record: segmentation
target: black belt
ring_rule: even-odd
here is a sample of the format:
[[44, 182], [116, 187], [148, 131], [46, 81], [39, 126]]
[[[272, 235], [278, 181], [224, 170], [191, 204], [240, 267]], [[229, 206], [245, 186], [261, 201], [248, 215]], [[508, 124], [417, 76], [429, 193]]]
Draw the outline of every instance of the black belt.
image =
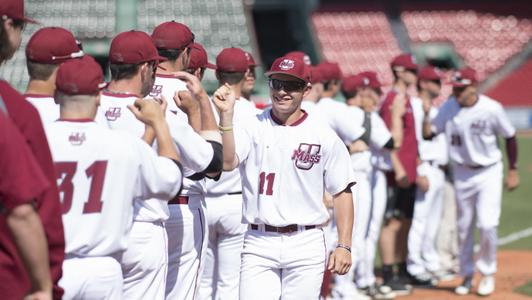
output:
[[[267, 232], [286, 233], [291, 233], [299, 231], [299, 225], [293, 224], [281, 227], [278, 227], [265, 224], [263, 229]], [[306, 230], [317, 228], [319, 226], [313, 225], [306, 225], [304, 226], [300, 226], [303, 227], [305, 231]], [[259, 230], [259, 225], [255, 224], [251, 224], [251, 229], [254, 230]]]
[[241, 195], [242, 193], [242, 191], [237, 191], [239, 192], [233, 192], [226, 194], [229, 195]]

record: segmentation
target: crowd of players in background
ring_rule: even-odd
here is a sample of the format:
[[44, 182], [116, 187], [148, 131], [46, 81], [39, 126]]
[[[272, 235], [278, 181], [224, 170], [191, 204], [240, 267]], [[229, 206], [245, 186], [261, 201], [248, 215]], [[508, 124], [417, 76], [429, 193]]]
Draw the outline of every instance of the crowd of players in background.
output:
[[[241, 272], [253, 280], [257, 267], [248, 261], [240, 265], [244, 239], [247, 229], [281, 234], [314, 229], [316, 224], [297, 224], [281, 227], [243, 222], [242, 208], [249, 178], [236, 169], [240, 136], [231, 132], [247, 119], [262, 113], [250, 100], [255, 83], [255, 62], [251, 54], [237, 48], [225, 48], [210, 65], [206, 51], [186, 25], [172, 21], [159, 24], [151, 35], [134, 30], [118, 34], [112, 41], [109, 56], [111, 81], [104, 84], [102, 71], [66, 28], [43, 27], [32, 36], [25, 50], [30, 81], [23, 97], [4, 80], [0, 81], [1, 204], [2, 216], [0, 290], [6, 299], [184, 299], [260, 299], [262, 292], [252, 289], [253, 281], [242, 283]], [[509, 166], [507, 188], [518, 187], [516, 134], [499, 103], [478, 94], [476, 74], [470, 67], [452, 73], [453, 94], [439, 110], [433, 102], [440, 96], [443, 74], [432, 66], [420, 68], [411, 54], [398, 55], [391, 63], [394, 82], [385, 94], [377, 73], [370, 71], [344, 77], [337, 63], [323, 62], [314, 66], [304, 52], [294, 51], [275, 61], [268, 75], [270, 91], [303, 92], [302, 110], [335, 132], [351, 156], [351, 166], [356, 184], [352, 187], [355, 219], [351, 244], [345, 244], [337, 234], [345, 217], [322, 224], [328, 249], [338, 262], [344, 257], [334, 251], [352, 252], [351, 267], [332, 263], [324, 273], [320, 296], [350, 299], [388, 299], [412, 293], [412, 287], [431, 287], [457, 272], [465, 280], [454, 292], [463, 296], [472, 290], [475, 267], [483, 276], [476, 293], [489, 296], [495, 289], [497, 226], [500, 213], [503, 173], [497, 135], [505, 137]], [[3, 64], [19, 48], [23, 26], [34, 21], [24, 16], [23, 1], [11, 0], [0, 3], [0, 59]], [[301, 170], [319, 162], [319, 149], [309, 144], [296, 150], [292, 158]], [[215, 69], [220, 88], [210, 98], [200, 83], [207, 69]], [[276, 173], [262, 174], [253, 183], [260, 186], [259, 194], [271, 195]], [[473, 258], [473, 230], [476, 218], [481, 248], [475, 266]], [[373, 269], [378, 246], [381, 254], [382, 281], [377, 282]], [[339, 196], [323, 194], [323, 202], [332, 215]], [[437, 236], [448, 233], [444, 249], [437, 249]], [[452, 194], [449, 182], [454, 182], [456, 208]], [[306, 294], [295, 292], [282, 298], [297, 297]], [[294, 73], [300, 62], [305, 64], [300, 73]], [[334, 100], [341, 93], [346, 103]]]

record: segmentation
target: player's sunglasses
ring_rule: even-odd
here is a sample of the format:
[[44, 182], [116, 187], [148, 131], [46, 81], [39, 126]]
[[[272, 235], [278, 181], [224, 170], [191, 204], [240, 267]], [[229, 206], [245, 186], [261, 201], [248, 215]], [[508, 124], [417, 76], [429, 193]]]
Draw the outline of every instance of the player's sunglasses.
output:
[[301, 91], [305, 88], [307, 84], [305, 82], [301, 81], [285, 81], [277, 79], [270, 79], [269, 84], [270, 88], [271, 88], [278, 91], [283, 90], [286, 92], [294, 92]]

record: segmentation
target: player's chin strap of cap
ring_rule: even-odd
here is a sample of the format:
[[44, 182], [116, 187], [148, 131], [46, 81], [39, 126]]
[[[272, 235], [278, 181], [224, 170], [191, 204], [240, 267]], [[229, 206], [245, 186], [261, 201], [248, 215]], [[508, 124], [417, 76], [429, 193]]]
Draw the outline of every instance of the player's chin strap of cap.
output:
[[60, 56], [52, 56], [52, 60], [68, 59], [71, 58], [78, 58], [83, 57], [85, 53], [80, 49], [79, 51], [72, 53], [68, 55]]

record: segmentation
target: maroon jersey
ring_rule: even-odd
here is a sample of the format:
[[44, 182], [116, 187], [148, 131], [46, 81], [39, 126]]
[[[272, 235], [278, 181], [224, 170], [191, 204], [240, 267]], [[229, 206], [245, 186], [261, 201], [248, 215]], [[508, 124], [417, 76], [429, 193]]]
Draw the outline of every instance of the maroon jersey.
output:
[[[410, 97], [408, 97], [406, 103], [406, 112], [403, 117], [403, 141], [398, 153], [399, 159], [403, 165], [409, 181], [414, 184], [416, 178], [417, 161], [418, 153], [418, 148], [415, 130], [415, 124], [413, 112], [410, 102]], [[392, 118], [391, 108], [395, 97], [397, 93], [396, 91], [392, 90], [386, 96], [379, 112], [387, 127], [391, 130]]]
[[[36, 200], [37, 209], [44, 228], [48, 244], [51, 274], [51, 277], [54, 284], [54, 299], [60, 299], [64, 291], [58, 286], [58, 282], [61, 277], [62, 271], [62, 263], [64, 259], [64, 249], [65, 245], [60, 202], [56, 182], [56, 175], [50, 151], [38, 111], [21, 95], [5, 81], [0, 80], [0, 95], [5, 103], [9, 117], [21, 133], [49, 182], [49, 188], [44, 191]], [[23, 279], [15, 277], [17, 284], [26, 284], [29, 288], [29, 282], [27, 278]]]
[[48, 181], [19, 131], [9, 119], [0, 110], [0, 213], [0, 294], [3, 299], [21, 299], [28, 293], [30, 288], [26, 271], [19, 257], [18, 252], [6, 223], [6, 217], [13, 208], [23, 204], [30, 203], [50, 186]]

